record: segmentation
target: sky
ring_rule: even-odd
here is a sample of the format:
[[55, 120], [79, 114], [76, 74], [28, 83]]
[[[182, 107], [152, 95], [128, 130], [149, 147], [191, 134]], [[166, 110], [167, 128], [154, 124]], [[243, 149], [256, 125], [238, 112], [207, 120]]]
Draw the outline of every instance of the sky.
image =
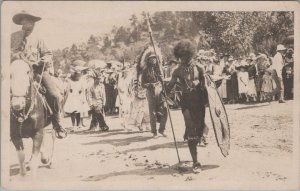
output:
[[208, 2], [167, 1], [163, 2], [145, 1], [135, 1], [133, 2], [127, 1], [46, 1], [6, 1], [1, 4], [1, 16], [5, 15], [4, 23], [10, 23], [11, 27], [11, 33], [21, 29], [21, 26], [14, 24], [11, 19], [13, 15], [23, 10], [38, 16], [42, 17], [42, 20], [36, 23], [35, 32], [40, 37], [42, 37], [50, 50], [61, 49], [72, 45], [73, 43], [86, 42], [91, 34], [99, 35], [109, 33], [114, 25], [117, 26], [128, 26], [131, 15], [135, 14], [139, 17], [143, 11], [152, 13], [155, 11], [174, 11], [183, 10], [187, 11], [228, 10], [259, 10], [263, 11], [276, 9], [269, 4], [274, 4], [278, 9], [283, 10], [288, 8], [288, 5], [278, 2], [270, 2], [266, 3], [262, 2], [238, 2], [223, 2], [221, 3], [216, 1]]
[[[91, 34], [101, 35], [110, 32], [114, 25], [119, 26], [123, 25], [128, 27], [130, 23], [129, 19], [132, 14], [141, 15], [142, 10], [127, 6], [122, 6], [116, 2], [104, 3], [106, 2], [54, 2], [12, 2], [16, 5], [12, 5], [11, 18], [14, 14], [24, 10], [29, 13], [42, 17], [42, 20], [36, 23], [34, 31], [38, 36], [43, 38], [48, 48], [52, 50], [66, 47], [79, 42], [86, 42]], [[20, 30], [22, 26], [12, 23], [11, 30], [13, 32]]]

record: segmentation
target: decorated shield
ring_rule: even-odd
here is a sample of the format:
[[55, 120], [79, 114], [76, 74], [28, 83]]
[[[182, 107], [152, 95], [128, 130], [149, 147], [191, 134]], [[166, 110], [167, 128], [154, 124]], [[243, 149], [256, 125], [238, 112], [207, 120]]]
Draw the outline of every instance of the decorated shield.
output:
[[222, 101], [217, 91], [217, 88], [215, 83], [212, 78], [208, 75], [206, 75], [206, 85], [208, 93], [209, 106], [210, 114], [216, 139], [218, 145], [224, 157], [225, 157], [229, 154], [230, 144], [230, 128], [227, 115], [226, 110]]

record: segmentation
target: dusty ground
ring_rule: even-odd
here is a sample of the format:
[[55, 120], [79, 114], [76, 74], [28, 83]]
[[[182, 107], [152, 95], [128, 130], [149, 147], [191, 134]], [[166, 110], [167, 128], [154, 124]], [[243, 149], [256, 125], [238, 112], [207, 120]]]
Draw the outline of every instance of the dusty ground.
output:
[[[252, 105], [226, 105], [231, 127], [231, 148], [229, 156], [224, 158], [216, 144], [208, 111], [206, 118], [207, 123], [210, 128], [208, 147], [198, 147], [198, 156], [203, 167], [203, 171], [199, 174], [194, 174], [189, 167], [186, 172], [180, 172], [176, 169], [177, 159], [170, 127], [168, 122], [167, 130], [168, 138], [160, 137], [153, 139], [150, 132], [139, 133], [137, 129], [132, 132], [124, 131], [120, 125], [119, 119], [115, 117], [108, 117], [107, 120], [111, 130], [105, 133], [97, 132], [88, 132], [82, 129], [70, 134], [66, 139], [56, 141], [54, 164], [50, 169], [42, 165], [38, 170], [38, 179], [35, 184], [30, 183], [29, 176], [22, 179], [18, 173], [17, 157], [11, 143], [10, 180], [14, 188], [23, 188], [34, 185], [48, 190], [56, 188], [69, 189], [151, 189], [206, 189], [210, 188], [219, 189], [223, 188], [240, 189], [282, 189], [293, 188], [295, 179], [293, 161], [293, 123], [292, 116], [293, 100], [283, 104], [278, 104], [277, 102]], [[182, 137], [184, 129], [183, 120], [180, 109], [171, 112], [179, 147], [180, 156], [182, 161], [187, 161], [191, 160], [187, 146]], [[29, 158], [31, 149], [31, 140], [27, 139], [24, 144]], [[65, 118], [63, 123], [68, 127], [71, 119]], [[190, 166], [191, 162], [186, 162], [186, 166]]]

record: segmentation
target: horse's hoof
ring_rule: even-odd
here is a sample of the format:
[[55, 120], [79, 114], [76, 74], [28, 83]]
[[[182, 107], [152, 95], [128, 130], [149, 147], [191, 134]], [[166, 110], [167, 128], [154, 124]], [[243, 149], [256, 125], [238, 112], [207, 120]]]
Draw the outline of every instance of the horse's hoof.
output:
[[41, 161], [43, 164], [48, 164], [50, 160], [48, 159], [50, 158], [42, 158]]
[[56, 130], [55, 135], [58, 139], [62, 139], [67, 137], [67, 132], [65, 131], [57, 131]]

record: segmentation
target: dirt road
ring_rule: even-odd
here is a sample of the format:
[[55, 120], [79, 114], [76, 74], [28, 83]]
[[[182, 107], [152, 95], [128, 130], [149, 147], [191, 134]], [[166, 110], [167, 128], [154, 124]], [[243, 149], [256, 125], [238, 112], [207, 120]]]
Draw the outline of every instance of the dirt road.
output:
[[[210, 129], [207, 147], [198, 147], [198, 156], [203, 167], [203, 171], [199, 174], [194, 174], [189, 167], [186, 172], [180, 172], [176, 169], [177, 159], [170, 127], [168, 122], [167, 130], [168, 138], [160, 137], [153, 139], [150, 132], [139, 133], [137, 128], [131, 132], [125, 131], [120, 125], [119, 118], [113, 117], [106, 118], [110, 127], [110, 132], [88, 132], [85, 128], [72, 133], [65, 139], [56, 141], [54, 164], [50, 169], [41, 165], [38, 171], [38, 179], [35, 184], [41, 189], [69, 188], [76, 189], [199, 189], [217, 188], [238, 189], [286, 189], [294, 187], [295, 169], [293, 165], [293, 101], [289, 101], [285, 104], [278, 104], [277, 102], [252, 105], [243, 105], [239, 104], [226, 106], [231, 126], [231, 148], [229, 156], [224, 158], [221, 154], [215, 140], [210, 120], [209, 112], [207, 112], [206, 121]], [[179, 148], [180, 157], [182, 161], [189, 161], [191, 158], [186, 144], [183, 140], [184, 123], [180, 110], [171, 111]], [[16, 155], [13, 147], [10, 142], [11, 151], [10, 156], [11, 160], [10, 173], [11, 187], [17, 188], [34, 185], [29, 180], [29, 176], [24, 178], [19, 175]], [[31, 148], [31, 140], [25, 140], [25, 148], [29, 159]], [[71, 123], [69, 118], [65, 118], [64, 123], [67, 127]], [[191, 166], [191, 162], [185, 162], [187, 167]]]

